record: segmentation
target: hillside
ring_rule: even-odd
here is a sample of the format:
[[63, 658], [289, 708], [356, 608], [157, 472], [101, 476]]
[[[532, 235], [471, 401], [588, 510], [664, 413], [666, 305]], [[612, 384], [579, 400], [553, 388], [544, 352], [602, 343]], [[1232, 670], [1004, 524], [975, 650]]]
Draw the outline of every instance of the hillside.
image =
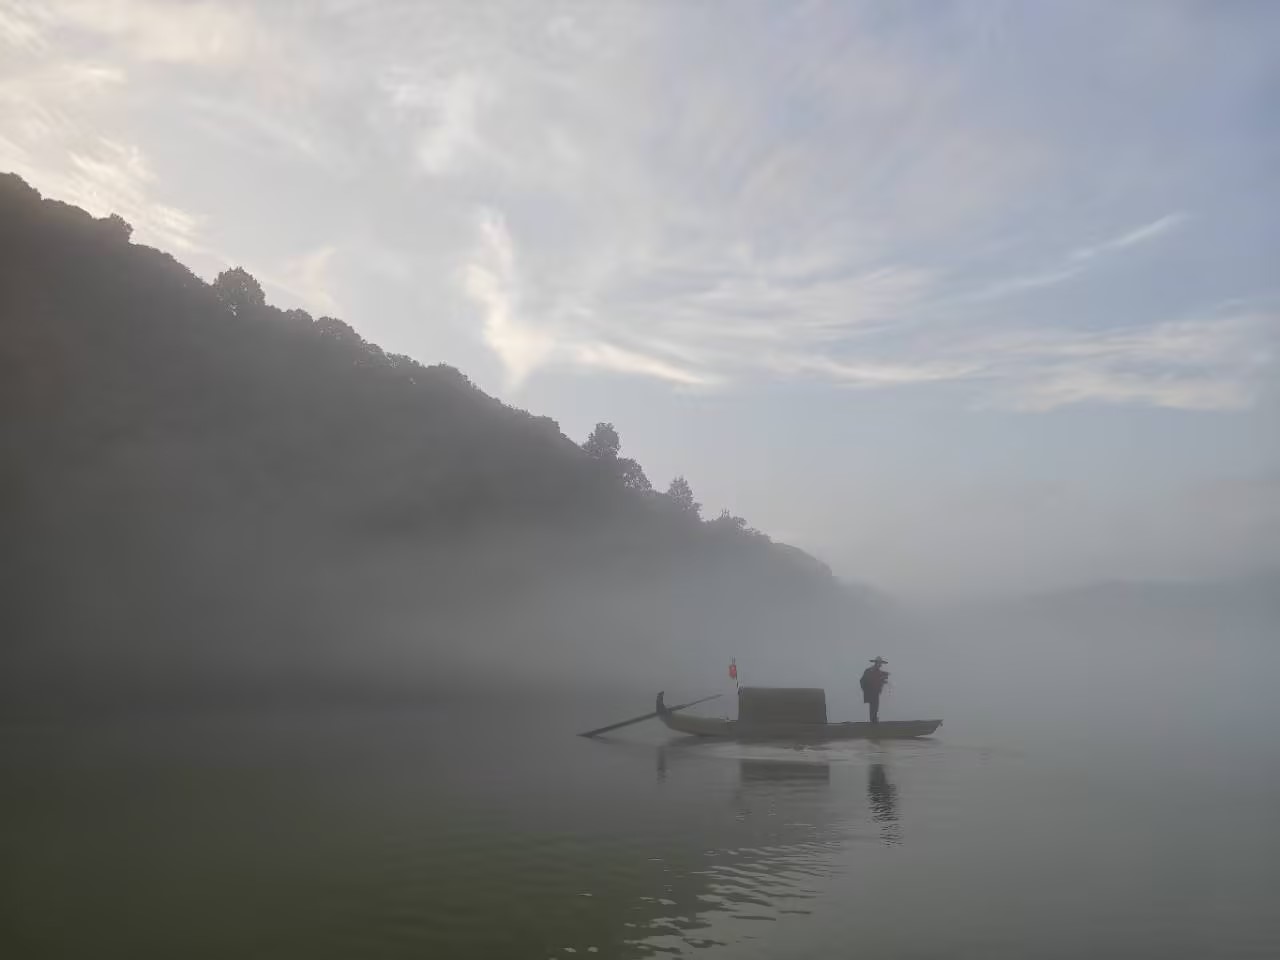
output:
[[339, 320], [270, 307], [250, 275], [235, 269], [206, 284], [168, 254], [130, 243], [128, 224], [42, 198], [18, 177], [0, 176], [0, 436], [4, 509], [0, 569], [13, 599], [2, 613], [8, 700], [45, 706], [294, 692], [391, 690], [410, 697], [461, 676], [661, 679], [688, 670], [720, 670], [725, 656], [757, 649], [760, 664], [787, 662], [774, 640], [823, 642], [846, 627], [854, 612], [849, 596], [820, 562], [723, 516], [707, 523], [671, 497], [649, 490], [638, 465], [612, 454], [591, 456], [550, 421], [501, 404], [454, 369], [385, 353]]

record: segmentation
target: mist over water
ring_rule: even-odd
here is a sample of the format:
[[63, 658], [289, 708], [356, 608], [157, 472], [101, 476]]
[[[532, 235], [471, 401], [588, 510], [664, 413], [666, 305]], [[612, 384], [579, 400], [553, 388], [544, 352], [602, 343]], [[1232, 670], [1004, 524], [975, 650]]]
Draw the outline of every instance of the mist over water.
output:
[[[1280, 958], [1280, 493], [1275, 126], [1280, 5], [863, 4], [495, 3], [0, 2], [0, 960], [725, 958]], [[891, 674], [879, 717], [942, 727], [915, 741], [758, 742], [679, 737], [652, 715], [656, 695], [731, 719], [743, 686], [824, 688], [831, 721], [866, 720], [858, 676], [882, 656]]]
[[[1041, 716], [989, 689], [1001, 706], [984, 715], [977, 698], [949, 697], [944, 728], [932, 740], [795, 747], [688, 741], [653, 723], [591, 742], [573, 732], [647, 707], [645, 697], [475, 691], [434, 705], [259, 710], [5, 726], [0, 746], [6, 784], [5, 940], [23, 956], [78, 956], [104, 949], [133, 956], [605, 956], [827, 956], [855, 945], [885, 953], [969, 957], [1070, 956], [1266, 957], [1280, 936], [1273, 908], [1280, 881], [1280, 762], [1273, 740], [1224, 723], [1213, 742], [1149, 725], [1126, 729], [1098, 697], [1075, 725], [1067, 717], [1071, 695], [1051, 701], [1039, 686]], [[915, 679], [929, 676], [924, 659], [903, 654], [885, 703], [886, 718], [915, 714]], [[831, 683], [833, 716], [852, 699]]]
[[[7, 822], [4, 939], [24, 957], [72, 957], [103, 950], [135, 956], [493, 956], [830, 956], [855, 946], [889, 955], [1271, 957], [1280, 938], [1273, 907], [1280, 890], [1280, 753], [1273, 733], [1280, 715], [1269, 686], [1278, 664], [1262, 597], [1221, 606], [1168, 589], [1139, 601], [1089, 596], [907, 615], [875, 645], [861, 634], [775, 674], [750, 655], [738, 659], [747, 683], [782, 676], [827, 687], [832, 719], [863, 718], [856, 674], [870, 649], [887, 656], [892, 674], [883, 718], [943, 717], [945, 726], [929, 741], [789, 746], [688, 741], [650, 721], [592, 742], [575, 732], [650, 709], [654, 690], [647, 675], [602, 677], [558, 659], [558, 682], [518, 684], [480, 678], [398, 706], [360, 701], [222, 707], [194, 712], [11, 722], [0, 739]], [[726, 694], [698, 710], [733, 715], [732, 688], [724, 674], [675, 655], [667, 696]]]

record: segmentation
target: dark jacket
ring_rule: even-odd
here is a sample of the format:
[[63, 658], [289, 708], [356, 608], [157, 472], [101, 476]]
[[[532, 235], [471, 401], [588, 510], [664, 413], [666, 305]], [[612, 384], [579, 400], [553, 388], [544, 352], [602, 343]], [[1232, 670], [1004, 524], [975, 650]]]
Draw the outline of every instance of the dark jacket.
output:
[[878, 700], [887, 680], [887, 672], [877, 670], [873, 666], [866, 669], [860, 678], [860, 685], [864, 698], [864, 703], [869, 703], [873, 700]]

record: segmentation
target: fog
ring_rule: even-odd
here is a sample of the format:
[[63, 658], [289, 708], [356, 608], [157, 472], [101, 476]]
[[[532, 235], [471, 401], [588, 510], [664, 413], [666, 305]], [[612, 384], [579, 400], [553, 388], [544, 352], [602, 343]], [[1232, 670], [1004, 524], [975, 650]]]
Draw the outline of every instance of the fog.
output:
[[103, 519], [100, 483], [78, 502], [57, 495], [54, 510], [24, 514], [22, 562], [11, 565], [6, 709], [22, 716], [105, 710], [138, 711], [456, 702], [518, 702], [544, 712], [561, 700], [583, 728], [644, 711], [660, 689], [674, 702], [714, 693], [724, 696], [704, 709], [735, 715], [729, 660], [736, 659], [744, 685], [825, 687], [833, 721], [865, 717], [856, 680], [871, 656], [887, 657], [892, 678], [882, 714], [888, 719], [942, 718], [944, 736], [979, 743], [1039, 742], [1192, 745], [1268, 742], [1278, 716], [1273, 684], [1280, 673], [1280, 579], [1270, 576], [1224, 581], [1101, 584], [1091, 588], [1017, 597], [923, 604], [841, 581], [818, 569], [780, 565], [771, 553], [632, 558], [626, 528], [566, 531], [509, 525], [451, 536], [445, 544], [416, 538], [332, 537], [287, 516], [184, 513], [180, 523], [135, 512]]
[[[1276, 124], [1280, 4], [718, 3], [0, 0], [0, 850], [0, 958], [295, 958], [781, 957], [1272, 957], [1280, 955], [1280, 418]], [[736, 717], [740, 687], [823, 688], [831, 722], [868, 720], [858, 678], [875, 657], [891, 672], [878, 720], [924, 723], [760, 732], [655, 710], [655, 695], [713, 717]]]
[[[1266, 742], [1279, 715], [1273, 685], [1280, 672], [1280, 582], [1270, 577], [1218, 582], [1120, 583], [1029, 597], [920, 605], [826, 577], [784, 582], [775, 567], [689, 556], [677, 563], [604, 565], [612, 536], [505, 529], [456, 539], [446, 547], [356, 540], [338, 546], [304, 530], [258, 525], [251, 531], [222, 520], [176, 529], [130, 524], [132, 532], [60, 553], [27, 569], [57, 568], [59, 578], [25, 607], [32, 641], [9, 643], [15, 666], [10, 710], [278, 708], [302, 705], [517, 701], [545, 711], [556, 701], [579, 705], [582, 727], [644, 711], [661, 688], [673, 702], [719, 692], [723, 698], [703, 709], [734, 715], [731, 658], [744, 685], [825, 687], [832, 720], [864, 718], [857, 678], [871, 656], [886, 656], [892, 676], [882, 715], [888, 719], [943, 718], [943, 736], [994, 744], [1015, 741], [1188, 745]], [[74, 527], [85, 520], [64, 503], [61, 521]]]
[[1280, 661], [1274, 638], [1278, 614], [1274, 581], [1260, 580], [1244, 584], [1110, 585], [1091, 590], [927, 616], [929, 640], [910, 653], [910, 684], [902, 687], [903, 708], [909, 713], [935, 701], [958, 737], [1048, 745], [1069, 742], [1117, 753], [1154, 748], [1230, 750], [1242, 744], [1267, 744], [1277, 713], [1271, 685]]

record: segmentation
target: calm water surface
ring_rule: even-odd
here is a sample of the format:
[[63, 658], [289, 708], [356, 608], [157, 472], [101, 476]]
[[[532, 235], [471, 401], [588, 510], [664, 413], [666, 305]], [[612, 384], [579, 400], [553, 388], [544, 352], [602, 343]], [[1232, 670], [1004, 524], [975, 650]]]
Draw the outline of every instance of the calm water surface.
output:
[[661, 726], [633, 727], [598, 743], [575, 738], [571, 731], [624, 714], [525, 708], [508, 712], [457, 708], [252, 715], [9, 727], [3, 730], [0, 953], [4, 957], [525, 958], [685, 956], [712, 957], [1280, 957], [1280, 768], [1265, 742], [1219, 753], [1200, 746], [1130, 749], [1111, 741], [1057, 746], [984, 738], [945, 726], [936, 741], [843, 744], [806, 749], [672, 741]]

